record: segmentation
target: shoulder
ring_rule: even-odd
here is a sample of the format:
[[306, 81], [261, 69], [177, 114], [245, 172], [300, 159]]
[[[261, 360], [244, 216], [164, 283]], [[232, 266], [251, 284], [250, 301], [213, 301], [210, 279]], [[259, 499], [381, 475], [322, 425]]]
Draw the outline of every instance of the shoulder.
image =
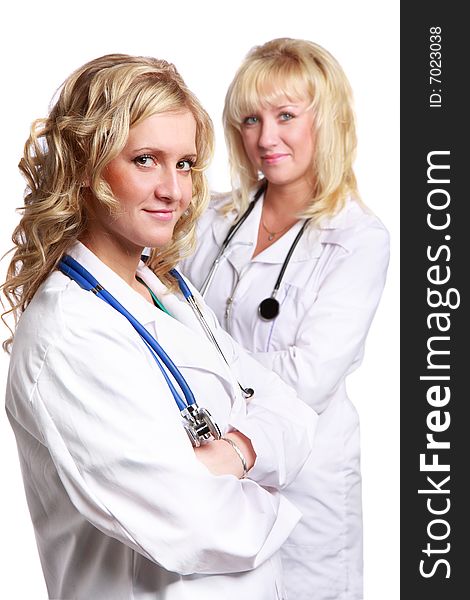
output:
[[63, 299], [74, 295], [70, 279], [61, 273], [53, 271], [38, 289], [33, 298], [21, 316], [15, 333], [14, 348], [24, 345], [47, 348], [50, 344], [55, 344], [62, 338], [64, 321], [62, 313], [63, 306], [69, 304]]
[[216, 211], [223, 212], [225, 207], [227, 207], [232, 201], [232, 192], [211, 192], [210, 202], [209, 204], [209, 208]]
[[19, 320], [15, 334], [12, 352], [12, 361], [35, 364], [38, 371], [41, 367], [40, 356], [42, 361], [52, 354], [65, 354], [72, 359], [82, 353], [95, 352], [94, 348], [104, 336], [108, 340], [114, 337], [119, 343], [127, 333], [126, 322], [117, 315], [105, 302], [97, 301], [92, 293], [82, 290], [76, 283], [57, 271], [52, 273], [40, 287]]
[[385, 226], [379, 218], [368, 208], [353, 198], [348, 198], [343, 208], [334, 216], [321, 221], [319, 226], [323, 233], [324, 241], [341, 245], [348, 251], [352, 251], [359, 246], [378, 247], [389, 248], [389, 234]]
[[234, 210], [228, 210], [229, 205], [231, 202], [231, 192], [224, 193], [211, 193], [211, 198], [208, 207], [199, 219], [197, 227], [199, 239], [202, 234], [219, 227], [225, 228], [234, 221], [236, 214]]

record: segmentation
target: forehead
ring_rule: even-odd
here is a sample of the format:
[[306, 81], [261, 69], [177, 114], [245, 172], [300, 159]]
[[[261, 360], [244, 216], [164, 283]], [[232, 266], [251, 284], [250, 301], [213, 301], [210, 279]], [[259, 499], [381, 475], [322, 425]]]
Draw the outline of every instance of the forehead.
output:
[[195, 153], [196, 149], [195, 139], [196, 137], [196, 122], [192, 113], [188, 109], [183, 111], [159, 113], [149, 116], [139, 123], [130, 128], [126, 148], [132, 147], [139, 148], [156, 148], [162, 151], [178, 153]]
[[258, 110], [264, 108], [276, 107], [295, 104], [303, 104], [307, 105], [311, 104], [312, 98], [308, 91], [307, 83], [297, 74], [289, 74], [264, 71], [255, 73], [247, 74], [246, 80], [240, 86], [234, 108], [235, 112], [240, 116], [252, 111]]
[[261, 98], [258, 104], [251, 112], [255, 113], [270, 112], [276, 113], [280, 110], [284, 110], [295, 109], [303, 112], [310, 107], [310, 102], [304, 98], [298, 98], [281, 94], [270, 97], [269, 101], [265, 98]]

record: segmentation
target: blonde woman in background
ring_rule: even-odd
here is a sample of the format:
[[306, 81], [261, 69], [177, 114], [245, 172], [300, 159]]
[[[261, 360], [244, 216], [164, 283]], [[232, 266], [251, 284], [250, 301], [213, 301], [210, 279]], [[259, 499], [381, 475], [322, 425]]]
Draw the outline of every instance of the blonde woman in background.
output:
[[[3, 290], [18, 324], [13, 337], [4, 345], [12, 350], [5, 405], [17, 441], [26, 494], [50, 598], [87, 600], [163, 598], [167, 600], [255, 598], [261, 600], [284, 598], [277, 551], [300, 518], [298, 510], [278, 492], [294, 479], [310, 452], [316, 415], [276, 376], [239, 349], [173, 267], [192, 248], [196, 221], [207, 204], [207, 187], [203, 171], [212, 153], [213, 133], [209, 117], [171, 64], [156, 59], [114, 54], [92, 60], [67, 78], [49, 116], [34, 123], [20, 166], [28, 184], [22, 218], [13, 235], [15, 249]], [[146, 265], [139, 260], [144, 247], [152, 248]], [[254, 388], [254, 392], [243, 389], [239, 381]], [[19, 581], [17, 597], [24, 597]]]
[[200, 290], [225, 329], [262, 364], [278, 373], [320, 417], [312, 455], [296, 480], [285, 490], [289, 498], [303, 511], [302, 519], [281, 550], [288, 595], [295, 600], [358, 600], [362, 598], [362, 534], [359, 424], [357, 412], [347, 395], [345, 378], [361, 364], [365, 341], [384, 286], [389, 256], [388, 231], [360, 200], [353, 168], [356, 144], [351, 88], [340, 65], [328, 51], [313, 42], [293, 39], [275, 39], [252, 49], [244, 60], [227, 91], [223, 118], [233, 180], [232, 194], [216, 196], [198, 225], [199, 246], [195, 255], [184, 262], [181, 269]]

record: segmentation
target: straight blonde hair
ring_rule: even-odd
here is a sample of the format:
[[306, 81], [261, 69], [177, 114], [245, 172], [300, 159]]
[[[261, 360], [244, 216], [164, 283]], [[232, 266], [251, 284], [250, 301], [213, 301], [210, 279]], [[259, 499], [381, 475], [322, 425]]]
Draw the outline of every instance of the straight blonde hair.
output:
[[342, 68], [333, 56], [318, 44], [300, 39], [280, 38], [252, 48], [239, 68], [226, 94], [223, 116], [223, 122], [229, 157], [233, 191], [231, 202], [224, 207], [224, 211], [236, 210], [240, 216], [246, 210], [252, 194], [261, 184], [260, 175], [246, 154], [241, 134], [243, 120], [261, 106], [273, 104], [285, 95], [290, 101], [306, 99], [314, 113], [315, 154], [311, 165], [313, 186], [310, 202], [302, 217], [318, 219], [335, 214], [343, 205], [349, 194], [359, 200], [356, 179], [353, 168], [357, 142], [351, 88]]

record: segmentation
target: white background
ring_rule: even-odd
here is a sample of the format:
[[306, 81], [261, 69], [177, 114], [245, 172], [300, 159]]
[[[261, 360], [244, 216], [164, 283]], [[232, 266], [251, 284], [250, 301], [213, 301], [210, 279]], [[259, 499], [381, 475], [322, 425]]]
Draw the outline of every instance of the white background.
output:
[[[212, 188], [221, 191], [230, 188], [220, 119], [226, 89], [245, 53], [253, 46], [276, 37], [299, 37], [320, 43], [338, 59], [349, 78], [355, 95], [359, 143], [356, 171], [363, 200], [381, 218], [391, 233], [392, 255], [386, 288], [367, 342], [365, 359], [359, 370], [349, 378], [348, 389], [361, 417], [365, 558], [365, 600], [396, 600], [399, 596], [399, 414], [398, 315], [399, 287], [398, 274], [399, 248], [399, 2], [366, 0], [278, 0], [196, 1], [81, 1], [72, 3], [46, 0], [10, 3], [2, 9], [2, 80], [1, 111], [2, 115], [0, 229], [0, 255], [9, 250], [11, 232], [18, 219], [15, 208], [21, 205], [24, 185], [16, 167], [32, 120], [46, 114], [53, 92], [72, 71], [90, 59], [111, 52], [151, 55], [173, 61], [191, 89], [195, 92], [214, 120], [217, 138], [216, 155], [209, 176]], [[0, 416], [0, 439], [2, 462], [0, 528], [2, 539], [0, 554], [2, 597], [11, 600], [41, 600], [47, 598], [23, 490], [13, 435], [2, 409]], [[2, 396], [8, 363], [7, 355], [0, 354], [0, 389]], [[0, 278], [3, 282], [7, 260], [0, 262]], [[0, 340], [8, 334], [0, 327]]]

